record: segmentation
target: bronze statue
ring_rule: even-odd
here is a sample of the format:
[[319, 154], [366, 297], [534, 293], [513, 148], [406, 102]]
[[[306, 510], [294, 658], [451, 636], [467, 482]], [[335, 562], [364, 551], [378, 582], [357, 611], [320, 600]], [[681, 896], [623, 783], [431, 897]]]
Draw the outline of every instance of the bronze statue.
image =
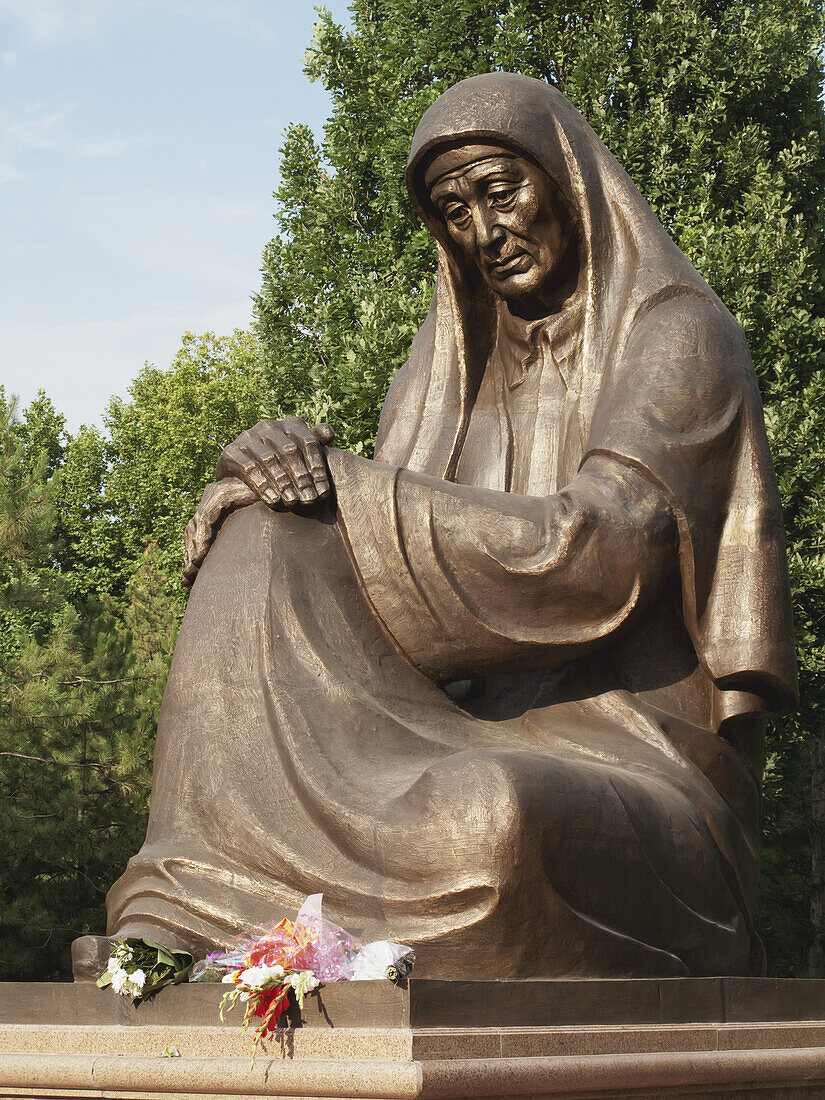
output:
[[618, 163], [562, 94], [539, 81], [507, 73], [464, 80], [437, 99], [416, 130], [406, 173], [411, 197], [438, 245], [438, 279], [430, 311], [386, 397], [374, 462], [329, 448], [331, 431], [292, 420], [259, 423], [226, 449], [187, 534], [187, 577], [194, 585], [163, 702], [148, 839], [109, 894], [109, 935], [145, 936], [204, 954], [244, 927], [294, 912], [306, 894], [322, 891], [329, 918], [370, 938], [386, 937], [414, 946], [421, 976], [452, 978], [760, 974], [764, 953], [753, 928], [764, 715], [794, 703], [795, 671], [781, 513], [751, 361], [738, 324], [675, 246]]

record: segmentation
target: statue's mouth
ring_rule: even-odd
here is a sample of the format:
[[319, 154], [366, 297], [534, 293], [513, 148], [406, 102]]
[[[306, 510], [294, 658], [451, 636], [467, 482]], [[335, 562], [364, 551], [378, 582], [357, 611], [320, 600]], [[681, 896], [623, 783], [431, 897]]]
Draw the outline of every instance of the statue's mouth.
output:
[[499, 278], [521, 273], [525, 272], [532, 265], [532, 259], [527, 252], [520, 250], [514, 254], [488, 263], [488, 270], [495, 276]]

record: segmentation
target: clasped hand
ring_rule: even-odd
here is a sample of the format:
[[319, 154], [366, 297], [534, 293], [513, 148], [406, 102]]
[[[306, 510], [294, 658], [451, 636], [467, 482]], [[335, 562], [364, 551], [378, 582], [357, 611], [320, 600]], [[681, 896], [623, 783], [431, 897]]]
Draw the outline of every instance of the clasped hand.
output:
[[322, 447], [332, 444], [335, 431], [327, 424], [320, 424], [311, 430], [300, 418], [292, 417], [281, 421], [263, 420], [241, 435], [222, 451], [216, 470], [216, 481], [206, 486], [198, 509], [186, 527], [183, 584], [188, 586], [192, 584], [224, 519], [237, 508], [261, 501], [275, 509], [299, 509], [309, 507], [330, 495], [332, 488], [329, 472]]

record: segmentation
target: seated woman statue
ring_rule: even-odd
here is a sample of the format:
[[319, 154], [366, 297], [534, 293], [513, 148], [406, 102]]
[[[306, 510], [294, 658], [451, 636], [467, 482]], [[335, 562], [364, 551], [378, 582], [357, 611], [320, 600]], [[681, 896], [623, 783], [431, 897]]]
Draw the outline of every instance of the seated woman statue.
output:
[[764, 716], [794, 703], [795, 673], [782, 521], [753, 368], [740, 327], [667, 235], [633, 184], [582, 117], [556, 89], [520, 75], [493, 74], [466, 79], [439, 97], [417, 127], [406, 172], [411, 198], [437, 244], [438, 274], [432, 305], [383, 407], [374, 461], [329, 448], [331, 431], [292, 419], [261, 422], [226, 448], [188, 533], [187, 577], [195, 581], [162, 705], [148, 838], [108, 896], [109, 936], [143, 936], [204, 954], [248, 926], [293, 914], [307, 894], [323, 892], [326, 915], [355, 933], [411, 944], [422, 976], [457, 979], [759, 974], [764, 953], [754, 926]]

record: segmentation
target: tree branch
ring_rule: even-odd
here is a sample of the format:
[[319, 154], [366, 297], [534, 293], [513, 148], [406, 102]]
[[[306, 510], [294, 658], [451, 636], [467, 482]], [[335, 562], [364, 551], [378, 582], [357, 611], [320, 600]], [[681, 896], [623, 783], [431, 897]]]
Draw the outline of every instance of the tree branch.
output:
[[108, 765], [98, 762], [63, 762], [26, 754], [4, 751], [0, 753], [0, 757], [7, 757], [52, 765], [56, 766], [74, 768], [97, 768], [105, 773], [112, 769], [113, 765]]

